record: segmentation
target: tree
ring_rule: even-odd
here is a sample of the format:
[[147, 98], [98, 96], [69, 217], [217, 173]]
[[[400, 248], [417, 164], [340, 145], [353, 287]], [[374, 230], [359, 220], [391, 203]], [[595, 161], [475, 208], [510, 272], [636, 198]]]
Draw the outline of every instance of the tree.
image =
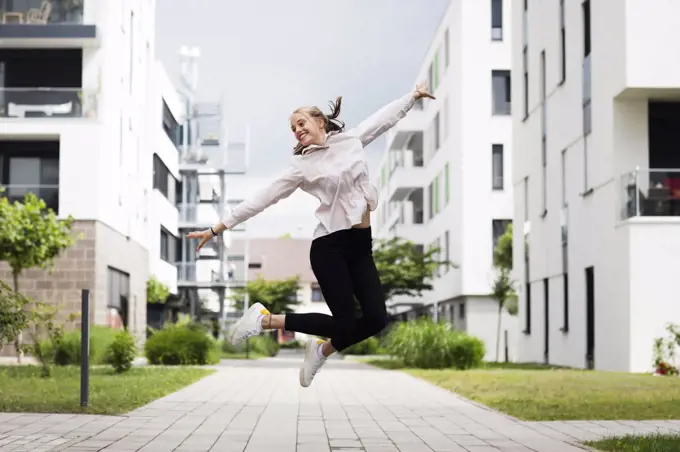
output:
[[513, 225], [509, 224], [504, 233], [499, 239], [493, 254], [493, 264], [496, 272], [496, 276], [492, 286], [492, 295], [498, 302], [498, 315], [497, 330], [496, 353], [496, 361], [499, 361], [500, 351], [500, 336], [501, 330], [502, 312], [504, 308], [512, 315], [517, 315], [517, 296], [514, 287], [514, 282], [510, 276], [513, 268]]
[[439, 268], [449, 266], [456, 268], [458, 266], [448, 261], [437, 260], [437, 256], [440, 251], [437, 247], [424, 252], [419, 251], [413, 242], [397, 237], [385, 240], [376, 240], [377, 245], [373, 252], [374, 259], [381, 281], [386, 300], [398, 295], [411, 296], [421, 296], [423, 291], [428, 291], [433, 289], [431, 282]]
[[[0, 261], [7, 261], [12, 272], [14, 293], [19, 293], [19, 277], [23, 270], [33, 268], [52, 269], [55, 259], [61, 252], [74, 244], [76, 239], [72, 234], [71, 229], [74, 219], [70, 216], [65, 219], [59, 219], [52, 209], [47, 208], [45, 202], [32, 193], [26, 193], [23, 203], [18, 202], [10, 203], [7, 198], [0, 197]], [[21, 344], [22, 336], [20, 332], [15, 341], [18, 362], [21, 363]]]
[[20, 294], [15, 292], [5, 283], [0, 280], [0, 351], [8, 344], [13, 343], [22, 331], [24, 331], [29, 325], [30, 316], [26, 309], [30, 302], [30, 300]]
[[169, 288], [155, 277], [156, 276], [151, 276], [147, 281], [147, 304], [164, 304], [166, 301], [170, 293]]
[[259, 302], [267, 308], [270, 312], [278, 314], [292, 312], [294, 308], [299, 302], [297, 298], [297, 293], [299, 289], [299, 277], [295, 276], [284, 280], [266, 280], [261, 277], [248, 282], [247, 288], [240, 288], [236, 289], [232, 297], [233, 301], [233, 306], [237, 309], [243, 311], [246, 291], [248, 293], [249, 301], [249, 306]]

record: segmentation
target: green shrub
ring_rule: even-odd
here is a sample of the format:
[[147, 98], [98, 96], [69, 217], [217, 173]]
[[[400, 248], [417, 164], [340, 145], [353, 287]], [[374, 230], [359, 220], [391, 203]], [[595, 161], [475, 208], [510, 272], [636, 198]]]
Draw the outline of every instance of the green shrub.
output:
[[[90, 364], [94, 365], [107, 364], [107, 351], [109, 346], [113, 341], [119, 331], [108, 327], [98, 326], [93, 325], [90, 329]], [[65, 334], [63, 338], [57, 346], [54, 355], [54, 361], [56, 365], [64, 366], [67, 365], [80, 365], [81, 361], [81, 331], [77, 330]], [[44, 344], [49, 348], [52, 344]]]
[[295, 340], [291, 340], [279, 345], [281, 349], [298, 349], [302, 348], [302, 344], [299, 341]]
[[406, 366], [420, 368], [446, 368], [467, 369], [480, 366], [486, 351], [482, 341], [461, 331], [453, 329], [449, 325], [442, 323], [435, 323], [430, 319], [422, 318], [414, 321], [397, 323], [390, 331], [387, 338], [387, 350], [389, 354], [401, 358]]
[[356, 344], [349, 347], [342, 351], [342, 354], [347, 355], [377, 355], [380, 347], [380, 340], [375, 337], [371, 337], [361, 342]]
[[273, 339], [270, 335], [266, 334], [262, 334], [257, 336], [256, 336], [249, 339], [249, 346], [252, 351], [260, 355], [273, 357], [279, 352], [280, 347], [277, 341]]
[[134, 338], [128, 331], [121, 331], [115, 336], [113, 341], [109, 346], [107, 352], [107, 360], [119, 374], [128, 371], [131, 367], [134, 360], [137, 354], [137, 346]]
[[197, 365], [214, 364], [219, 362], [219, 351], [216, 341], [210, 336], [196, 328], [184, 326], [167, 326], [156, 332], [145, 342], [145, 354], [150, 364], [175, 365]]
[[242, 347], [237, 348], [226, 339], [222, 341], [222, 352], [229, 354], [234, 354], [239, 352]]

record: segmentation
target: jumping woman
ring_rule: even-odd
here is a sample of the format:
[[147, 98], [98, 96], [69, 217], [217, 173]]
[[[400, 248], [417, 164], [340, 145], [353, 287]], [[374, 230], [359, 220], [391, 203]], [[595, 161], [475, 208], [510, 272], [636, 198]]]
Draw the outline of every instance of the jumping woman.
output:
[[[382, 285], [372, 256], [372, 234], [370, 224], [370, 211], [377, 209], [378, 191], [370, 182], [364, 148], [406, 116], [417, 100], [424, 97], [434, 99], [423, 82], [412, 92], [387, 105], [353, 129], [345, 132], [343, 122], [338, 119], [341, 106], [341, 97], [331, 104], [331, 112], [327, 116], [318, 107], [305, 107], [295, 110], [290, 118], [291, 129], [298, 142], [294, 150], [290, 167], [270, 185], [235, 207], [225, 219], [208, 230], [191, 232], [187, 237], [200, 240], [197, 251], [214, 237], [258, 214], [268, 207], [289, 196], [299, 188], [317, 198], [321, 204], [315, 213], [319, 223], [315, 229], [310, 251], [311, 266], [332, 316], [319, 313], [304, 313], [272, 314], [260, 303], [253, 304], [231, 330], [229, 336], [230, 342], [236, 343], [267, 330], [282, 330], [329, 338], [326, 342], [322, 340], [309, 341], [299, 376], [301, 386], [308, 387], [328, 356], [375, 335], [384, 329], [388, 320]], [[361, 306], [362, 314], [360, 318], [355, 317], [355, 295]]]

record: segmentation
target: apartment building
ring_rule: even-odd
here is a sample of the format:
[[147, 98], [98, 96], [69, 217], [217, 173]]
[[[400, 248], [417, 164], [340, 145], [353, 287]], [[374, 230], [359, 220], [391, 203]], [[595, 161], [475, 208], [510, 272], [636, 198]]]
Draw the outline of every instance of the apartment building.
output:
[[[238, 238], [233, 240], [230, 249], [230, 263], [233, 274], [235, 280], [252, 281], [260, 277], [268, 281], [282, 280], [298, 276], [300, 280], [295, 312], [302, 313], [316, 312], [327, 314], [331, 314], [312, 270], [309, 258], [311, 240], [285, 236], [276, 238]], [[302, 333], [281, 331], [280, 340], [296, 339], [300, 341], [305, 341], [308, 335]], [[232, 308], [230, 312], [230, 317], [237, 318], [240, 314]], [[237, 256], [248, 256], [247, 262]]]
[[[156, 273], [174, 289], [176, 283], [159, 250], [161, 229], [177, 234], [177, 213], [158, 168], [177, 172], [176, 123], [180, 122], [176, 99], [154, 58], [154, 1], [117, 2], [49, 0], [1, 1], [0, 6], [0, 182], [6, 189], [5, 195], [20, 201], [28, 191], [36, 193], [62, 217], [73, 216], [76, 220], [74, 229], [84, 237], [57, 259], [54, 272], [27, 270], [20, 280], [20, 289], [27, 295], [60, 305], [64, 313], [80, 311], [80, 289], [91, 290], [93, 324], [117, 327], [125, 325], [143, 341], [146, 322], [146, 283], [150, 273]], [[0, 263], [0, 279], [11, 280], [7, 265]], [[169, 127], [163, 116], [173, 117]]]
[[[388, 133], [387, 146], [378, 177], [381, 201], [373, 224], [377, 237], [399, 236], [412, 241], [424, 249], [435, 247], [441, 250], [441, 258], [459, 264], [458, 269], [442, 268], [434, 282], [434, 290], [416, 299], [399, 298], [388, 301], [393, 316], [403, 319], [424, 315], [447, 320], [455, 326], [483, 339], [487, 347], [487, 359], [495, 359], [498, 313], [498, 304], [490, 295], [494, 275], [492, 260], [495, 243], [512, 219], [512, 110], [516, 107], [511, 104], [511, 25], [509, 0], [453, 1], [443, 17], [414, 83], [426, 79], [436, 99], [419, 102], [413, 110]], [[515, 352], [516, 318], [505, 313], [502, 318], [501, 347], [508, 348], [511, 360]]]
[[543, 361], [560, 365], [616, 371], [640, 372], [653, 370], [653, 339], [663, 335], [666, 322], [680, 323], [676, 283], [680, 247], [680, 211], [678, 205], [680, 155], [676, 149], [680, 136], [675, 130], [680, 118], [680, 65], [678, 41], [672, 30], [680, 12], [680, 3], [666, 0], [563, 0], [552, 2], [524, 0], [512, 3], [513, 45], [513, 97], [515, 228], [514, 260], [517, 279], [521, 281], [519, 358], [523, 361]]

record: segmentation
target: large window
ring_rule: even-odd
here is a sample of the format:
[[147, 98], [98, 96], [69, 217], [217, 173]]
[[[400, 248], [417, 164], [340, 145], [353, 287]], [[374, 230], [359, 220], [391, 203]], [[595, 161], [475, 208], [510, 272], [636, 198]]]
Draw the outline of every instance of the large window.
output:
[[492, 40], [497, 41], [503, 41], [503, 15], [502, 0], [491, 0], [491, 34]]
[[494, 115], [511, 115], [511, 75], [509, 70], [494, 70], [492, 73], [492, 94], [493, 98], [492, 111]]
[[112, 267], [108, 267], [108, 285], [107, 289], [108, 295], [107, 306], [112, 313], [117, 314], [109, 317], [109, 326], [119, 329], [128, 327], [129, 313], [130, 287], [130, 278], [129, 274], [116, 269]]
[[165, 228], [161, 227], [160, 234], [160, 258], [165, 261], [174, 265], [178, 261], [179, 256], [177, 254], [178, 248], [181, 250], [177, 243], [180, 240], [168, 231]]
[[175, 146], [179, 148], [181, 144], [181, 130], [179, 125], [177, 121], [171, 112], [166, 102], [163, 100], [163, 110], [162, 125], [167, 135]]
[[508, 219], [493, 219], [492, 222], [492, 237], [493, 251], [498, 244], [500, 238], [506, 231], [508, 225], [512, 223], [512, 220]]
[[492, 190], [504, 190], [504, 149], [502, 144], [492, 144]]
[[11, 202], [18, 201], [22, 202], [26, 193], [34, 193], [38, 198], [43, 199], [48, 207], [58, 213], [59, 201], [59, 142], [2, 141], [0, 145], [0, 186], [4, 187], [5, 191], [2, 196], [8, 197]]
[[153, 188], [159, 190], [171, 203], [175, 204], [176, 187], [177, 181], [157, 154], [154, 154], [153, 159]]

